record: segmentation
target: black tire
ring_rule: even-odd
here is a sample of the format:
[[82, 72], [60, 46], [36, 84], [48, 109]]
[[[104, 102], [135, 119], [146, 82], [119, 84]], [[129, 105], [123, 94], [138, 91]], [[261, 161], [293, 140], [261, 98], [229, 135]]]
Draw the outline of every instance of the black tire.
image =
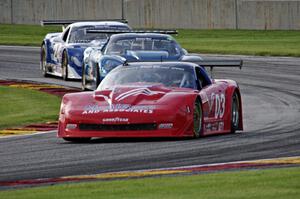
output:
[[194, 129], [193, 127], [194, 134], [194, 138], [198, 138], [202, 135], [203, 125], [203, 117], [202, 108], [201, 104], [199, 100], [196, 100], [194, 104], [193, 117], [193, 121]]
[[63, 80], [67, 81], [69, 80], [68, 77], [68, 66], [67, 68], [68, 64], [68, 59], [67, 52], [65, 51], [63, 52], [62, 63], [62, 76]]
[[96, 69], [95, 74], [96, 78], [95, 87], [95, 91], [100, 83], [100, 79], [99, 66], [97, 63], [95, 69]]
[[86, 85], [85, 72], [85, 67], [83, 63], [82, 69], [82, 73], [81, 86], [82, 91], [87, 91]]
[[44, 77], [48, 77], [49, 76], [47, 72], [46, 63], [46, 49], [44, 43], [41, 48], [41, 66], [42, 74]]
[[240, 116], [240, 103], [238, 95], [239, 94], [235, 91], [233, 94], [232, 98], [231, 111], [231, 133], [235, 133], [239, 126]]
[[66, 141], [70, 142], [83, 143], [89, 142], [91, 139], [92, 138], [76, 138], [64, 137], [63, 139]]

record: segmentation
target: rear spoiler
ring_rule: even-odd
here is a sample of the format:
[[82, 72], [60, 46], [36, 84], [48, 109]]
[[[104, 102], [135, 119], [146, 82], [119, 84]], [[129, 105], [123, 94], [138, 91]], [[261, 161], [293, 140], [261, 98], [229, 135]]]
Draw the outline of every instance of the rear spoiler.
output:
[[150, 29], [146, 30], [109, 30], [93, 29], [89, 29], [88, 28], [87, 33], [103, 33], [112, 34], [129, 33], [152, 33], [169, 34], [178, 34], [178, 31], [176, 30], [148, 30]]
[[128, 23], [129, 22], [125, 19], [103, 19], [99, 20], [42, 20], [41, 22], [41, 26], [50, 25], [63, 25], [63, 26], [71, 24], [77, 22], [96, 22], [111, 21], [115, 21], [124, 23]]
[[[217, 67], [224, 68], [236, 67], [240, 69], [242, 69], [243, 61], [238, 59], [232, 60], [227, 59], [225, 60], [210, 60], [192, 61], [173, 61], [163, 60], [163, 59], [160, 61], [146, 61], [149, 62], [165, 62], [163, 61], [170, 62], [187, 62], [196, 64], [203, 67], [209, 67], [211, 72], [211, 77], [213, 77], [212, 73], [213, 69], [213, 68]], [[130, 62], [125, 61], [123, 64], [125, 66], [129, 64]], [[131, 61], [134, 62], [144, 62], [142, 61]]]
[[125, 19], [102, 19], [100, 20], [42, 20], [41, 22], [41, 26], [52, 25], [62, 25], [62, 29], [64, 30], [65, 29], [67, 25], [77, 22], [98, 22], [111, 21], [115, 21], [123, 23], [127, 23], [126, 24], [129, 22]]
[[126, 61], [125, 62], [124, 64], [126, 65], [126, 64], [134, 62], [187, 62], [196, 64], [203, 67], [210, 67], [210, 68], [212, 71], [214, 67], [228, 68], [231, 67], [237, 67], [240, 69], [241, 69], [243, 64], [243, 60], [237, 60], [239, 59], [231, 60], [210, 60], [192, 61], [187, 61], [189, 60], [183, 61], [173, 61], [165, 60], [161, 59], [160, 61], [156, 60], [150, 61], [152, 60], [148, 61], [135, 60], [130, 62]]
[[211, 77], [213, 77], [213, 72], [212, 74], [213, 68], [218, 67], [223, 68], [236, 67], [242, 70], [243, 60], [203, 60], [201, 61], [197, 61], [193, 62], [192, 60], [192, 63], [194, 63], [200, 66], [205, 67], [209, 67], [210, 69]]
[[[243, 60], [203, 60], [201, 61], [192, 61], [192, 63], [194, 63], [200, 66], [205, 67], [210, 67], [210, 68], [212, 71], [214, 67], [219, 67], [223, 68], [230, 67], [237, 67], [241, 69], [243, 64]], [[189, 62], [188, 60], [187, 62]]]
[[128, 63], [139, 62], [187, 62], [196, 64], [203, 67], [210, 67], [211, 71], [212, 71], [214, 67], [228, 68], [231, 67], [237, 67], [240, 69], [241, 69], [243, 64], [243, 60], [237, 60], [239, 59], [231, 60], [210, 60], [192, 61], [173, 61], [165, 60], [161, 59], [160, 61], [156, 60], [152, 61], [143, 61], [139, 60], [131, 61], [130, 62], [126, 61], [125, 60], [124, 65], [127, 65]]

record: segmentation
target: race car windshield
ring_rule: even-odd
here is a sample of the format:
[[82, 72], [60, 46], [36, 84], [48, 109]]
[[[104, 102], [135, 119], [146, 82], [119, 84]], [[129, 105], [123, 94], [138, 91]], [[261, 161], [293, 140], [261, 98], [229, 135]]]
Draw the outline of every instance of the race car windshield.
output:
[[148, 65], [144, 66], [140, 66], [132, 67], [120, 68], [109, 73], [104, 79], [99, 86], [97, 90], [104, 90], [120, 85], [124, 85], [156, 83], [162, 84], [167, 87], [177, 87], [186, 88], [197, 89], [196, 78], [192, 69], [184, 69], [179, 67], [173, 66]]
[[86, 26], [82, 27], [73, 27], [69, 37], [69, 43], [90, 43], [90, 42], [95, 40], [99, 41], [106, 42], [108, 38], [109, 38], [111, 34], [101, 33], [88, 33], [87, 30], [95, 29], [106, 30], [106, 29], [113, 30], [126, 30], [129, 28], [125, 26]]
[[136, 38], [131, 38], [121, 39], [111, 42], [109, 42], [106, 50], [106, 54], [112, 55], [129, 56], [135, 57], [139, 60], [139, 55], [143, 54], [149, 54], [157, 52], [161, 52], [163, 56], [167, 58], [168, 57], [180, 56], [181, 54], [181, 49], [179, 45], [173, 40], [172, 40], [165, 38], [158, 38], [144, 37], [138, 38], [140, 37]]

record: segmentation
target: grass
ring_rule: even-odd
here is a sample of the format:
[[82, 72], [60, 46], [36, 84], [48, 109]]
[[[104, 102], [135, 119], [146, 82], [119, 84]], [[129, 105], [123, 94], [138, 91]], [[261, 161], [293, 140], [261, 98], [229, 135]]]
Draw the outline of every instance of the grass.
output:
[[60, 104], [60, 98], [56, 96], [41, 92], [27, 89], [7, 87], [5, 86], [0, 86], [0, 114], [1, 112], [0, 121], [0, 129], [11, 127], [21, 126], [27, 124], [39, 122], [57, 121]]
[[0, 44], [3, 45], [13, 45], [34, 46], [40, 46], [43, 39], [47, 33], [54, 32], [61, 32], [63, 28], [56, 26], [52, 26], [42, 27], [38, 25], [18, 25], [4, 24], [0, 24]]
[[259, 55], [288, 56], [300, 56], [300, 31], [277, 31], [271, 30], [267, 31], [242, 30], [234, 31], [236, 30], [179, 30], [179, 34], [177, 37], [178, 42], [185, 48], [190, 52], [205, 53], [232, 54]]
[[[285, 31], [267, 30], [269, 31], [261, 30], [183, 30], [179, 30], [179, 35], [175, 36], [179, 43], [190, 52], [203, 53], [235, 54], [256, 55], [290, 56], [300, 56], [300, 31]], [[18, 25], [0, 24], [0, 44], [5, 45], [26, 45], [39, 46], [45, 35], [50, 32], [61, 32], [61, 26], [51, 26], [43, 27], [36, 25]]]
[[282, 198], [287, 199], [298, 199], [300, 194], [300, 167], [296, 168], [275, 169], [263, 170], [256, 170], [237, 172], [230, 172], [199, 175], [187, 176], [165, 177], [152, 178], [134, 179], [114, 181], [106, 181], [83, 183], [67, 184], [17, 190], [4, 191], [0, 192], [0, 198], [11, 199], [42, 199], [58, 198], [63, 199], [68, 198], [77, 199], [82, 198], [97, 199], [101, 198], [110, 199], [118, 198], [127, 199], [142, 198], [146, 199], [155, 198], [173, 199], [181, 198], [222, 199], [230, 198], [245, 199], [255, 199], [259, 198], [268, 199], [278, 199]]

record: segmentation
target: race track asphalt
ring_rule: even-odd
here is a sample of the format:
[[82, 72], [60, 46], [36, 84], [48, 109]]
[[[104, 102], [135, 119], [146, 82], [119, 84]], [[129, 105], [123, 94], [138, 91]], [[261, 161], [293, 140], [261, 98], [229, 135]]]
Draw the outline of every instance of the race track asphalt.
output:
[[[223, 56], [220, 58], [231, 58], [235, 57], [244, 59], [244, 66], [242, 70], [236, 69], [214, 69], [214, 77], [233, 79], [239, 82], [243, 100], [244, 118], [244, 131], [235, 134], [205, 137], [196, 140], [190, 139], [179, 140], [175, 139], [96, 139], [88, 143], [80, 144], [68, 143], [56, 137], [56, 132], [35, 135], [5, 138], [0, 138], [0, 181], [11, 181], [29, 179], [48, 178], [74, 175], [102, 173], [106, 172], [179, 166], [249, 160], [267, 158], [300, 156], [300, 58], [286, 58], [239, 56]], [[70, 86], [79, 87], [81, 82], [65, 82], [58, 78], [43, 78], [39, 69], [39, 49], [32, 47], [15, 47], [1, 46], [0, 51], [0, 79], [20, 79], [59, 84]], [[221, 57], [216, 55], [206, 55], [202, 57], [216, 58]]]

